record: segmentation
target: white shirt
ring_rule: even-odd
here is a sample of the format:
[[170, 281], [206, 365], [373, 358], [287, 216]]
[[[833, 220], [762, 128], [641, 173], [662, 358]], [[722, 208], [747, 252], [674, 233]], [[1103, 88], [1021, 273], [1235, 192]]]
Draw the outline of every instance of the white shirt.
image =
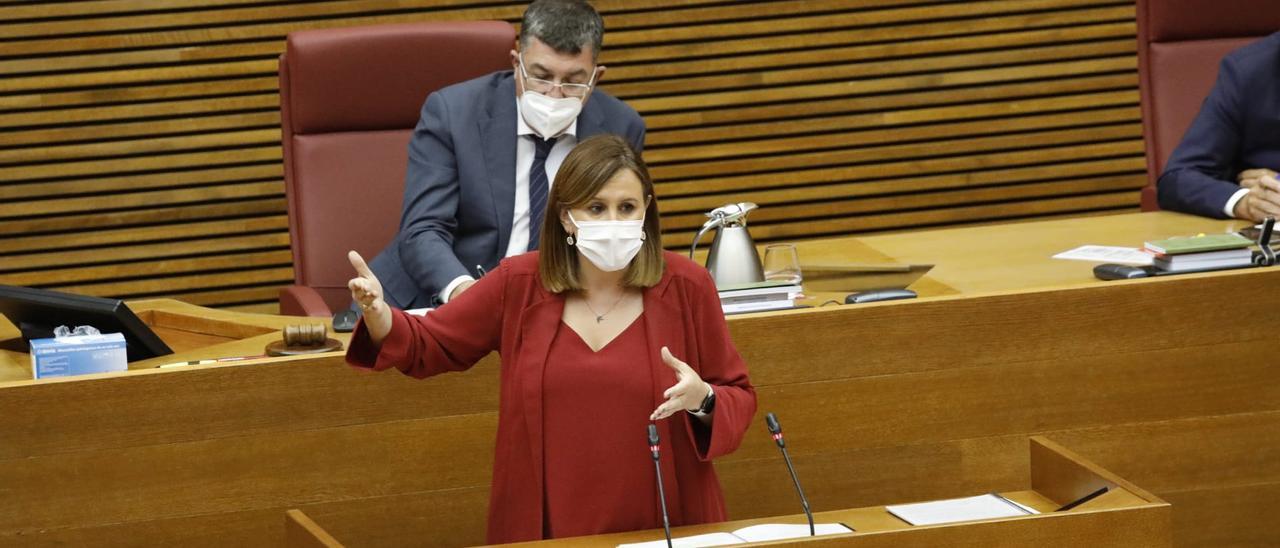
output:
[[[529, 172], [534, 161], [535, 149], [534, 139], [541, 138], [523, 119], [518, 98], [516, 98], [517, 124], [517, 143], [516, 154], [514, 207], [511, 234], [504, 258], [525, 253], [528, 247], [530, 215], [529, 206]], [[576, 119], [558, 138], [545, 162], [549, 186], [553, 182], [560, 166], [568, 154], [576, 145]], [[448, 302], [449, 297], [457, 286], [467, 281], [475, 280], [471, 275], [462, 275], [451, 281], [439, 295], [441, 302]]]
[[1228, 218], [1235, 218], [1234, 209], [1237, 203], [1246, 195], [1251, 191], [1247, 188], [1241, 188], [1234, 193], [1225, 204], [1224, 208], [1224, 212]]

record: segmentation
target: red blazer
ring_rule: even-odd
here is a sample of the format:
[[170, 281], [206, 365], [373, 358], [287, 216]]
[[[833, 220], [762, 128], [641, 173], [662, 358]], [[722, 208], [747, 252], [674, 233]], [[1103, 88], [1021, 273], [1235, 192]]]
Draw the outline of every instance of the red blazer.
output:
[[[495, 349], [502, 356], [500, 407], [489, 512], [488, 543], [536, 540], [543, 537], [543, 497], [542, 378], [550, 345], [561, 321], [565, 297], [545, 291], [537, 274], [538, 254], [533, 252], [507, 259], [454, 300], [421, 318], [394, 311], [392, 329], [379, 348], [372, 345], [362, 322], [358, 325], [346, 356], [350, 365], [378, 370], [394, 367], [417, 378], [468, 368]], [[655, 375], [654, 407], [664, 400], [661, 393], [676, 382], [674, 372], [661, 361], [660, 350], [663, 345], [715, 387], [717, 400], [710, 431], [684, 412], [658, 423], [664, 449], [661, 455], [668, 509], [673, 525], [713, 522], [727, 520], [723, 497], [710, 460], [736, 450], [755, 412], [756, 400], [744, 363], [731, 341], [712, 278], [706, 270], [682, 255], [665, 251], [666, 270], [658, 285], [643, 290], [645, 328], [649, 342], [648, 361]], [[583, 413], [583, 421], [591, 420], [590, 413]]]

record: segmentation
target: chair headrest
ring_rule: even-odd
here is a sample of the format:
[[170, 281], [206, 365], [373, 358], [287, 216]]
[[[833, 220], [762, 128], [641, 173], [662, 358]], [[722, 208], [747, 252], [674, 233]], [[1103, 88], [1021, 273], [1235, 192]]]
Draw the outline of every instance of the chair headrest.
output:
[[289, 75], [288, 95], [290, 123], [295, 134], [412, 128], [416, 124], [421, 107], [429, 93], [443, 87], [492, 72], [495, 67], [509, 66], [508, 53], [514, 46], [515, 32], [511, 24], [499, 21], [467, 21], [401, 24], [299, 31], [288, 36], [282, 69]]
[[[1138, 4], [1138, 10], [1146, 10], [1147, 38], [1149, 42], [1164, 42], [1259, 36], [1264, 36], [1280, 30], [1280, 10], [1274, 0], [1146, 0]], [[1157, 3], [1162, 4], [1158, 9], [1150, 7]], [[1139, 13], [1140, 20], [1144, 14]]]

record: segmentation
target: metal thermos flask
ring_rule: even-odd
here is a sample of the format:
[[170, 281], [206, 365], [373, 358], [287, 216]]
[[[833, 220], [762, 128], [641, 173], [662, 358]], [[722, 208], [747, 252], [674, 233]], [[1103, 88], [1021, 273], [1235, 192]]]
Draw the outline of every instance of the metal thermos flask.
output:
[[760, 258], [746, 225], [746, 214], [758, 207], [755, 203], [745, 202], [719, 207], [706, 214], [709, 218], [694, 238], [690, 253], [691, 258], [699, 241], [706, 232], [714, 227], [718, 229], [708, 253], [706, 264], [718, 288], [740, 284], [760, 282], [764, 279]]

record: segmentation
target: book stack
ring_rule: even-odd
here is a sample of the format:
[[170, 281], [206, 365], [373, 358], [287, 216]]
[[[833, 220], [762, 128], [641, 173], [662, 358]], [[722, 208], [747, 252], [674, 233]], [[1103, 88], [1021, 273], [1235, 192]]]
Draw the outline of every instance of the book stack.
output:
[[722, 288], [718, 291], [724, 313], [728, 314], [764, 311], [791, 308], [795, 306], [795, 300], [801, 292], [801, 285], [780, 281], [766, 281], [755, 283], [735, 285]]
[[1172, 238], [1144, 243], [1145, 250], [1154, 255], [1154, 267], [1165, 272], [1190, 272], [1236, 268], [1252, 265], [1252, 252], [1249, 248], [1254, 242], [1236, 233], [1219, 234]]

